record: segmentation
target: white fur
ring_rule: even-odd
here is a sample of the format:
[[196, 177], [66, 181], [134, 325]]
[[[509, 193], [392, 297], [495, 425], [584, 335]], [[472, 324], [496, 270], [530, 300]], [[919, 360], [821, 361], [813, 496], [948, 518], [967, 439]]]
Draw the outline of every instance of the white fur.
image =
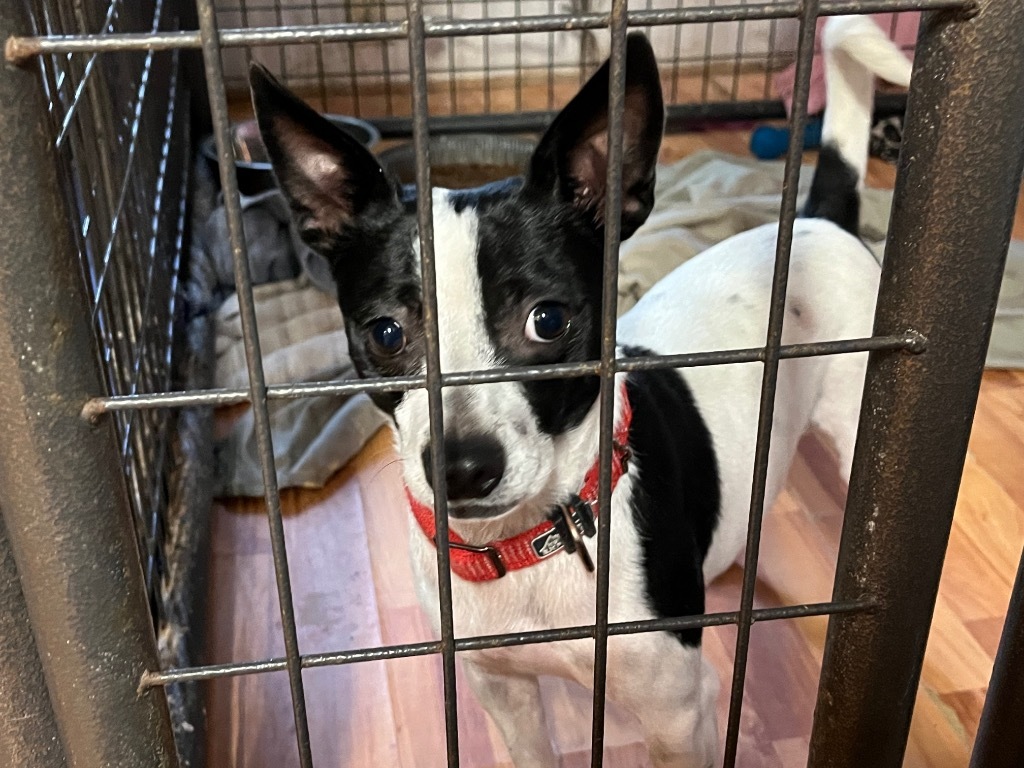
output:
[[[667, 354], [756, 347], [765, 343], [778, 226], [766, 225], [732, 238], [691, 259], [657, 284], [619, 323], [618, 340]], [[452, 521], [452, 527], [469, 543], [480, 543], [529, 529], [555, 501], [578, 489], [598, 450], [598, 403], [578, 427], [555, 439], [543, 435], [533, 422], [520, 384], [505, 382], [445, 393], [445, 434], [485, 428], [505, 445], [509, 471], [495, 492], [495, 504], [516, 506], [494, 520]], [[664, 632], [612, 637], [609, 642], [607, 695], [637, 715], [658, 768], [706, 768], [719, 760], [715, 715], [719, 679], [697, 648], [686, 647]], [[826, 220], [798, 220], [795, 226], [783, 337], [785, 344], [865, 337], [871, 334], [879, 267], [858, 240]], [[462, 653], [470, 683], [500, 729], [518, 768], [551, 768], [558, 764], [547, 735], [536, 676], [554, 674], [590, 687], [593, 675], [593, 641], [575, 641]], [[703, 569], [708, 581], [724, 571], [740, 552], [746, 535], [762, 365], [751, 363], [688, 369], [682, 373], [713, 438], [722, 488], [721, 516]], [[595, 575], [586, 572], [575, 557], [562, 554], [494, 581], [474, 584], [452, 577], [455, 635], [462, 637], [589, 624], [595, 620]], [[851, 461], [866, 360], [865, 354], [785, 360], [780, 365], [765, 506], [770, 508], [783, 483], [800, 437], [814, 424], [829, 434], [837, 445], [845, 474]], [[471, 210], [456, 215], [443, 192], [435, 192], [434, 212], [442, 370], [451, 371], [490, 367], [496, 363], [484, 325], [475, 256], [477, 223]], [[655, 618], [646, 598], [639, 537], [630, 513], [635, 473], [625, 474], [612, 497], [609, 617], [612, 622]], [[424, 502], [432, 499], [419, 458], [429, 432], [425, 392], [409, 393], [395, 415], [409, 489]], [[436, 549], [413, 525], [410, 544], [419, 597], [437, 631], [439, 627]], [[846, 140], [854, 128], [833, 125], [834, 136]], [[844, 110], [832, 99], [829, 108]], [[596, 552], [596, 537], [587, 543]]]
[[[665, 354], [759, 347], [765, 343], [778, 225], [768, 224], [736, 236], [696, 256], [663, 279], [619, 321], [619, 339]], [[788, 344], [866, 337], [871, 333], [879, 269], [873, 257], [858, 240], [830, 222], [812, 219], [795, 222], [782, 343]], [[728, 567], [745, 541], [762, 373], [760, 362], [687, 369], [683, 374], [712, 436], [719, 465], [723, 511], [704, 568], [706, 580], [713, 579]], [[780, 362], [765, 505], [770, 506], [780, 489], [799, 440], [812, 423], [829, 432], [839, 448], [844, 474], [849, 470], [866, 358], [864, 354], [784, 360]]]

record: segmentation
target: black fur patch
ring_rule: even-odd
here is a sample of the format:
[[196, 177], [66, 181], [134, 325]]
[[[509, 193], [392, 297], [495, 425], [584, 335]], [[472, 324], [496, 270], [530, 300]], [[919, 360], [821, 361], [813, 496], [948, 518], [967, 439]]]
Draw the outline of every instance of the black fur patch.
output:
[[[587, 361], [599, 358], [602, 245], [582, 214], [571, 206], [539, 199], [525, 191], [504, 202], [491, 201], [478, 207], [478, 265], [486, 327], [501, 364], [513, 366]], [[525, 382], [521, 385], [541, 430], [548, 434], [559, 434], [579, 424], [597, 397], [600, 381], [595, 377]], [[554, 301], [567, 306], [570, 318], [568, 331], [558, 340], [545, 344], [530, 341], [523, 332], [532, 309], [543, 301]]]
[[[345, 322], [350, 353], [359, 376], [367, 379], [413, 375], [421, 370], [424, 347], [422, 321], [422, 292], [413, 244], [416, 236], [415, 218], [395, 208], [374, 218], [362, 217], [356, 225], [335, 234], [323, 252], [328, 256], [337, 288], [338, 301]], [[389, 358], [376, 355], [369, 343], [369, 331], [374, 320], [390, 316], [401, 324], [406, 336], [406, 348], [399, 354]], [[370, 394], [375, 403], [392, 415], [404, 392]]]
[[[673, 369], [632, 373], [626, 381], [633, 414], [629, 443], [635, 457], [634, 472], [638, 473], [633, 486], [633, 518], [641, 540], [647, 593], [651, 609], [661, 617], [678, 617], [704, 613], [705, 597], [702, 566], [720, 515], [720, 486], [717, 463], [710, 435], [688, 387], [680, 375]], [[684, 645], [700, 645], [701, 628], [674, 633]], [[644, 350], [628, 349], [625, 354], [632, 356], [644, 354]]]
[[855, 236], [859, 236], [860, 196], [857, 187], [859, 179], [855, 170], [844, 160], [835, 146], [830, 144], [822, 147], [819, 153], [810, 191], [802, 215], [809, 218], [822, 218], [833, 222]]

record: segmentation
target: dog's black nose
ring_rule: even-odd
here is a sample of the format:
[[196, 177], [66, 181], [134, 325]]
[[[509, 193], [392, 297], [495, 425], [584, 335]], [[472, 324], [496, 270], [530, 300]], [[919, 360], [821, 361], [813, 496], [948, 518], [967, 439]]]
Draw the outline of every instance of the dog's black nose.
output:
[[[464, 438], [450, 438], [445, 441], [445, 460], [447, 493], [448, 499], [454, 501], [485, 498], [499, 485], [505, 469], [505, 454], [501, 444], [489, 437], [472, 435]], [[433, 485], [431, 468], [430, 443], [422, 451], [422, 460], [427, 480]]]

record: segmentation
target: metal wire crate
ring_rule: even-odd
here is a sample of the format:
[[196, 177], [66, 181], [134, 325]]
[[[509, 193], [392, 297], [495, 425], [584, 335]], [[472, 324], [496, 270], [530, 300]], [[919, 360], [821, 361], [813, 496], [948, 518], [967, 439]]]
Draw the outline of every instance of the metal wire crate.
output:
[[[424, 17], [441, 22], [478, 21], [493, 28], [508, 19], [517, 19], [524, 30], [553, 17], [569, 20], [561, 31], [430, 38], [425, 44], [431, 132], [540, 130], [558, 107], [569, 99], [594, 67], [608, 56], [610, 38], [605, 28], [584, 22], [608, 13], [609, 2], [586, 0], [433, 0], [424, 4]], [[660, 13], [709, 6], [717, 9], [706, 20], [674, 25], [640, 26], [652, 41], [660, 66], [671, 129], [703, 121], [784, 118], [787, 113], [773, 86], [773, 75], [794, 62], [799, 22], [770, 0], [762, 8], [773, 18], [760, 18], [748, 0], [717, 0], [704, 6], [700, 0], [642, 0], [631, 7], [656, 20]], [[408, 135], [411, 129], [411, 71], [408, 48], [403, 40], [372, 39], [361, 42], [327, 42], [309, 46], [270, 46], [224, 51], [225, 83], [230, 95], [245, 93], [248, 61], [254, 56], [270, 65], [293, 90], [326, 111], [341, 112], [374, 121], [385, 136]], [[233, 0], [216, 4], [220, 28], [308, 26], [402, 22], [407, 18], [406, 4], [400, 0], [307, 0], [296, 2]], [[901, 95], [883, 94], [877, 109], [884, 114], [902, 111], [905, 102]], [[901, 22], [893, 16], [893, 30]]]
[[[72, 216], [76, 247], [88, 295], [100, 367], [108, 394], [128, 394], [169, 388], [171, 381], [171, 357], [184, 231], [188, 158], [188, 92], [180, 82], [179, 52], [139, 52], [112, 57], [41, 57], [39, 61], [60, 163], [66, 209]], [[121, 415], [115, 421], [124, 477], [128, 485], [148, 598], [157, 622], [161, 621], [160, 577], [164, 571], [167, 494], [166, 479], [175, 414], [168, 411]], [[39, 33], [55, 35], [99, 27], [111, 33], [177, 28], [173, 10], [158, 0], [122, 7], [121, 3], [87, 9], [69, 4], [35, 5], [34, 17], [45, 25]]]
[[[299, 764], [312, 766], [302, 669], [432, 653], [443, 658], [448, 766], [459, 765], [455, 660], [459, 651], [580, 638], [595, 639], [593, 766], [602, 765], [606, 649], [609, 635], [728, 624], [739, 627], [724, 764], [735, 765], [751, 623], [813, 615], [831, 616], [811, 745], [810, 766], [897, 766], [902, 755], [948, 534], [1024, 160], [1024, 39], [1004, 32], [1024, 25], [1024, 6], [1015, 0], [783, 0], [773, 3], [631, 9], [618, 0], [607, 10], [512, 7], [523, 14], [488, 19], [480, 6], [448, 4], [436, 17], [422, 0], [410, 0], [404, 16], [379, 20], [288, 19], [275, 3], [271, 22], [239, 17], [238, 28], [219, 30], [212, 0], [196, 0], [197, 30], [182, 4], [164, 0], [121, 6], [38, 2], [0, 6], [9, 66], [0, 75], [0, 166], [10, 183], [0, 202], [0, 414], [10, 435], [0, 446], [1, 564], [7, 577], [2, 606], [32, 632], [4, 634], [0, 681], [33, 716], [32, 727], [5, 721], [0, 746], [22, 765], [178, 765], [164, 689], [218, 677], [284, 671], [289, 675]], [[607, 226], [601, 359], [578, 365], [440, 374], [436, 319], [426, 323], [427, 375], [408, 379], [268, 387], [264, 380], [230, 144], [226, 68], [241, 49], [313, 46], [311, 81], [326, 99], [329, 73], [362, 73], [329, 57], [331, 46], [378, 46], [389, 63], [370, 77], [407, 76], [419, 186], [429, 187], [430, 71], [457, 56], [452, 36], [484, 46], [501, 35], [606, 32], [612, 64], [610, 147], [621, 146], [625, 33], [628, 26], [659, 27], [674, 41], [697, 24], [798, 19], [792, 137], [803, 134], [815, 22], [821, 14], [931, 9], [923, 25], [873, 337], [783, 347], [781, 327], [801, 149], [795, 137], [789, 147], [769, 329], [763, 348], [626, 360], [614, 356], [618, 227]], [[453, 632], [445, 497], [435, 498], [443, 633], [439, 641], [304, 656], [298, 644], [267, 409], [267, 400], [425, 387], [430, 398], [433, 462], [445, 455], [440, 420], [442, 387], [482, 382], [587, 375], [602, 379], [597, 617], [592, 626], [462, 639]], [[741, 606], [737, 612], [621, 624], [608, 623], [608, 547], [613, 377], [618, 371], [760, 361], [764, 372]], [[259, 440], [286, 653], [284, 658], [201, 667], [161, 668], [153, 623], [155, 578], [159, 571], [166, 435], [176, 410], [251, 401]], [[832, 602], [759, 610], [752, 607], [778, 364], [784, 358], [871, 350], [861, 424]], [[197, 47], [202, 52], [219, 152], [250, 376], [248, 390], [176, 389], [168, 377], [175, 290], [184, 227], [182, 142], [182, 80], [175, 64]], [[418, 217], [427, 318], [437, 318], [430, 197], [420, 195]], [[608, 189], [621, 189], [621, 158], [611, 153]], [[587, 47], [582, 41], [560, 66], [577, 73]], [[953, 193], [966, 186], [989, 190], [984, 200]], [[994, 104], [1004, 111], [1002, 121], [985, 116]]]
[[[431, 114], [463, 117], [555, 110], [581, 83], [589, 71], [608, 55], [609, 36], [602, 28], [540, 34], [501, 34], [429, 40], [426, 50], [428, 86], [433, 97]], [[769, 72], [792, 60], [795, 24], [772, 19], [653, 28], [646, 29], [661, 61], [668, 100], [673, 104], [723, 104], [740, 100], [741, 81], [747, 98], [770, 99]], [[332, 100], [348, 97], [351, 111], [362, 118], [390, 118], [410, 115], [409, 87], [411, 72], [408, 48], [401, 40], [365, 42], [351, 45], [335, 43], [300, 48], [272, 47], [259, 52], [260, 57], [274, 65], [291, 87], [316, 99], [324, 110]], [[223, 27], [342, 24], [348, 22], [371, 23], [406, 20], [406, 3], [389, 0], [318, 0], [296, 3], [268, 3], [263, 0], [237, 0], [218, 4], [218, 23]], [[424, 4], [423, 14], [432, 19], [456, 21], [478, 18], [535, 20], [558, 14], [566, 16], [608, 12], [608, 4], [582, 0], [440, 0]], [[236, 51], [225, 56], [225, 74], [228, 90], [244, 89], [249, 51]], [[646, 0], [633, 6], [651, 12], [698, 6], [694, 1]], [[503, 122], [491, 119], [486, 129], [493, 130]], [[728, 0], [721, 6], [742, 5], [739, 0]], [[679, 89], [681, 84], [690, 89], [684, 96]], [[741, 79], [742, 73], [759, 75]]]

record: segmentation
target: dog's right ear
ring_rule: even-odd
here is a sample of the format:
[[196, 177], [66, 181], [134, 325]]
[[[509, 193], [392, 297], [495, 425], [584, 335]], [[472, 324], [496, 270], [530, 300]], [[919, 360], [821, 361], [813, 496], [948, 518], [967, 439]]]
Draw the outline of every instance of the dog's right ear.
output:
[[398, 208], [397, 194], [381, 166], [369, 151], [356, 140], [330, 122], [279, 83], [261, 64], [253, 63], [250, 68], [250, 83], [253, 105], [262, 138], [280, 187], [290, 205], [301, 236], [312, 247], [325, 246], [359, 216], [379, 206]]

